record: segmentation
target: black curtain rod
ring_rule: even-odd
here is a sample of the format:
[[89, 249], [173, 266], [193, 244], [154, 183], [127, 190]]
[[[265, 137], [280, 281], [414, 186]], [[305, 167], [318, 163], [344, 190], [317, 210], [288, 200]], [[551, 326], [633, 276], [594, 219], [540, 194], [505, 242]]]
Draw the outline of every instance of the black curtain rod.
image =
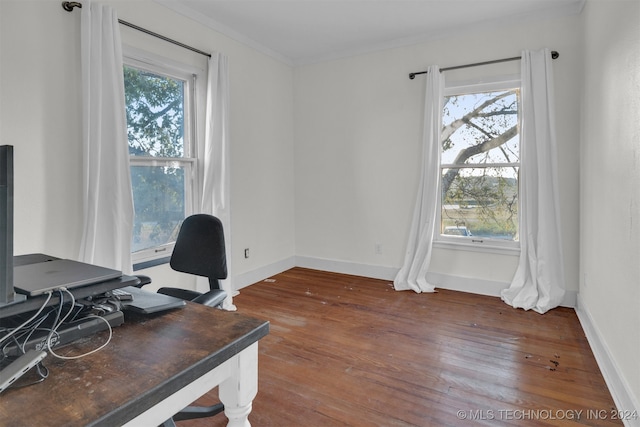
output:
[[[120, 19], [118, 19], [118, 22], [123, 25], [163, 40], [208, 57], [212, 56], [211, 54], [177, 41], [162, 35], [138, 26], [136, 25]], [[71, 13], [75, 7], [82, 8], [82, 4], [80, 2], [64, 1], [62, 4], [63, 9]]]
[[[521, 60], [521, 55], [516, 57], [495, 60], [476, 63], [462, 65], [449, 67], [440, 69], [440, 72], [464, 68], [486, 65], [519, 60]], [[429, 72], [427, 71], [418, 72], [410, 73], [409, 76], [410, 79], [414, 79], [416, 75], [425, 74]], [[551, 54], [552, 59], [556, 59], [559, 57], [559, 53], [556, 51], [552, 51]]]

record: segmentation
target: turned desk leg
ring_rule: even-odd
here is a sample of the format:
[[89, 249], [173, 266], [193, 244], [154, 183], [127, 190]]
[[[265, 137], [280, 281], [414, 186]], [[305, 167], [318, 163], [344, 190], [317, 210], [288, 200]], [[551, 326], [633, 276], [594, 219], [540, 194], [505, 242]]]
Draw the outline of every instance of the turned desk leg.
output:
[[225, 414], [229, 420], [228, 427], [250, 427], [251, 425], [248, 419], [249, 414], [252, 408], [252, 402], [257, 393], [258, 377], [258, 343], [256, 342], [241, 352], [235, 357], [232, 375], [222, 382], [219, 387], [219, 396], [225, 408]]

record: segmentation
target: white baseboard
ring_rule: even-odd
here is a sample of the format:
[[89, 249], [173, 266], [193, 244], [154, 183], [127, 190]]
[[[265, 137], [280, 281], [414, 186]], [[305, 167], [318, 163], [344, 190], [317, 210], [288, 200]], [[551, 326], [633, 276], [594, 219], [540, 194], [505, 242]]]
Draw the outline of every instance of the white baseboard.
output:
[[[473, 278], [453, 276], [439, 273], [428, 273], [427, 280], [434, 284], [439, 288], [484, 295], [497, 297], [501, 297], [501, 291], [508, 288], [510, 284], [507, 282], [492, 281]], [[575, 308], [577, 291], [566, 291], [563, 300], [560, 305], [564, 307]]]
[[[593, 353], [618, 410], [635, 412], [640, 417], [640, 404], [634, 396], [627, 382], [617, 366], [614, 359], [611, 354], [588, 310], [578, 295], [577, 298], [576, 313], [584, 331]], [[626, 427], [640, 427], [640, 418], [624, 420], [623, 421]]]
[[493, 281], [454, 276], [438, 273], [427, 273], [427, 282], [434, 284], [438, 288], [489, 296], [499, 297], [502, 290], [507, 288], [510, 284], [503, 282]]
[[239, 275], [234, 277], [233, 282], [233, 286], [236, 291], [252, 284], [259, 282], [276, 274], [283, 272], [296, 266], [295, 261], [295, 257], [290, 257], [285, 259]]
[[[318, 258], [295, 256], [296, 266], [344, 274], [348, 274], [384, 280], [393, 281], [399, 270], [398, 268], [355, 263]], [[439, 288], [491, 296], [500, 297], [500, 292], [508, 287], [510, 283], [454, 276], [438, 273], [428, 273], [428, 279]], [[567, 291], [561, 305], [565, 307], [575, 307], [577, 291]]]
[[[331, 272], [361, 276], [378, 279], [393, 281], [399, 270], [398, 268], [371, 265], [324, 259], [298, 256], [296, 259], [296, 266]], [[428, 273], [428, 280], [439, 288], [491, 296], [500, 296], [500, 291], [508, 287], [508, 283], [474, 279], [454, 276], [437, 273]]]
[[296, 256], [296, 266], [313, 269], [337, 273], [346, 274], [393, 281], [398, 270], [397, 268], [364, 264], [326, 259], [300, 256]]

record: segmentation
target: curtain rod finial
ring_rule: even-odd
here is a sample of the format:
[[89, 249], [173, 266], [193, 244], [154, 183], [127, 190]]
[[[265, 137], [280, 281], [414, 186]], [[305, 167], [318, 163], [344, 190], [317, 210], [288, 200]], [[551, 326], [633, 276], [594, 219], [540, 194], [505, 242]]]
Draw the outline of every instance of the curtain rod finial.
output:
[[70, 12], [72, 12], [75, 7], [82, 8], [82, 4], [79, 2], [64, 1], [63, 3], [62, 1], [62, 8], [67, 11]]

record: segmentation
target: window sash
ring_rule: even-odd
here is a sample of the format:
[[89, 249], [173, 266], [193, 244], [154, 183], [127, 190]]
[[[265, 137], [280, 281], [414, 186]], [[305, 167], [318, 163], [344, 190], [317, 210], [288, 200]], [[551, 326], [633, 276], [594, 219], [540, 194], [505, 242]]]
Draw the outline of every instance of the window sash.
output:
[[[140, 242], [132, 247], [132, 256], [136, 262], [141, 262], [163, 257], [170, 255], [173, 249], [177, 230], [185, 217], [192, 213], [193, 199], [193, 192], [190, 190], [194, 187], [196, 159], [166, 159], [150, 158], [137, 158], [131, 161], [131, 167], [132, 173], [136, 168], [145, 167], [162, 167], [173, 168], [182, 170], [182, 194], [184, 198], [182, 202], [183, 211], [180, 220], [175, 220], [173, 224], [174, 233], [170, 235], [174, 240], [152, 246], [141, 246]], [[136, 221], [136, 226], [141, 227], [143, 221]]]
[[[500, 162], [496, 163], [476, 163], [454, 164], [448, 163], [440, 165], [440, 172], [438, 182], [438, 205], [436, 215], [436, 223], [439, 228], [434, 235], [434, 245], [442, 247], [464, 247], [469, 250], [475, 250], [504, 253], [520, 249], [520, 240], [507, 240], [474, 236], [459, 236], [443, 234], [444, 230], [442, 221], [443, 205], [442, 187], [443, 183], [443, 172], [448, 169], [456, 169], [460, 170], [469, 169], [510, 168], [521, 169], [521, 162]], [[445, 88], [443, 92], [445, 97], [516, 89], [520, 89], [520, 79], [507, 78], [486, 83], [466, 83]], [[518, 179], [517, 188], [519, 200], [521, 196], [520, 180]], [[520, 105], [518, 111], [518, 123], [521, 122]], [[520, 219], [518, 215], [518, 231], [520, 228]], [[442, 143], [440, 147], [442, 157]]]
[[[196, 88], [197, 70], [186, 68], [181, 68], [164, 64], [159, 60], [150, 61], [146, 57], [144, 61], [129, 57], [125, 57], [123, 61], [125, 66], [131, 67], [165, 77], [182, 81], [184, 85], [183, 98], [183, 152], [183, 157], [138, 156], [130, 154], [130, 165], [133, 171], [136, 166], [180, 168], [183, 172], [184, 217], [191, 215], [194, 211], [197, 201], [197, 185], [198, 167], [196, 140]], [[132, 249], [132, 258], [134, 263], [139, 263], [167, 257], [171, 255], [176, 239], [172, 241], [154, 246], [137, 249], [135, 245]]]
[[519, 168], [521, 163], [517, 162], [515, 163], [482, 163], [474, 164], [476, 163], [462, 164], [443, 164], [440, 166], [441, 170], [446, 169], [471, 169], [494, 168], [512, 168], [514, 167]]

